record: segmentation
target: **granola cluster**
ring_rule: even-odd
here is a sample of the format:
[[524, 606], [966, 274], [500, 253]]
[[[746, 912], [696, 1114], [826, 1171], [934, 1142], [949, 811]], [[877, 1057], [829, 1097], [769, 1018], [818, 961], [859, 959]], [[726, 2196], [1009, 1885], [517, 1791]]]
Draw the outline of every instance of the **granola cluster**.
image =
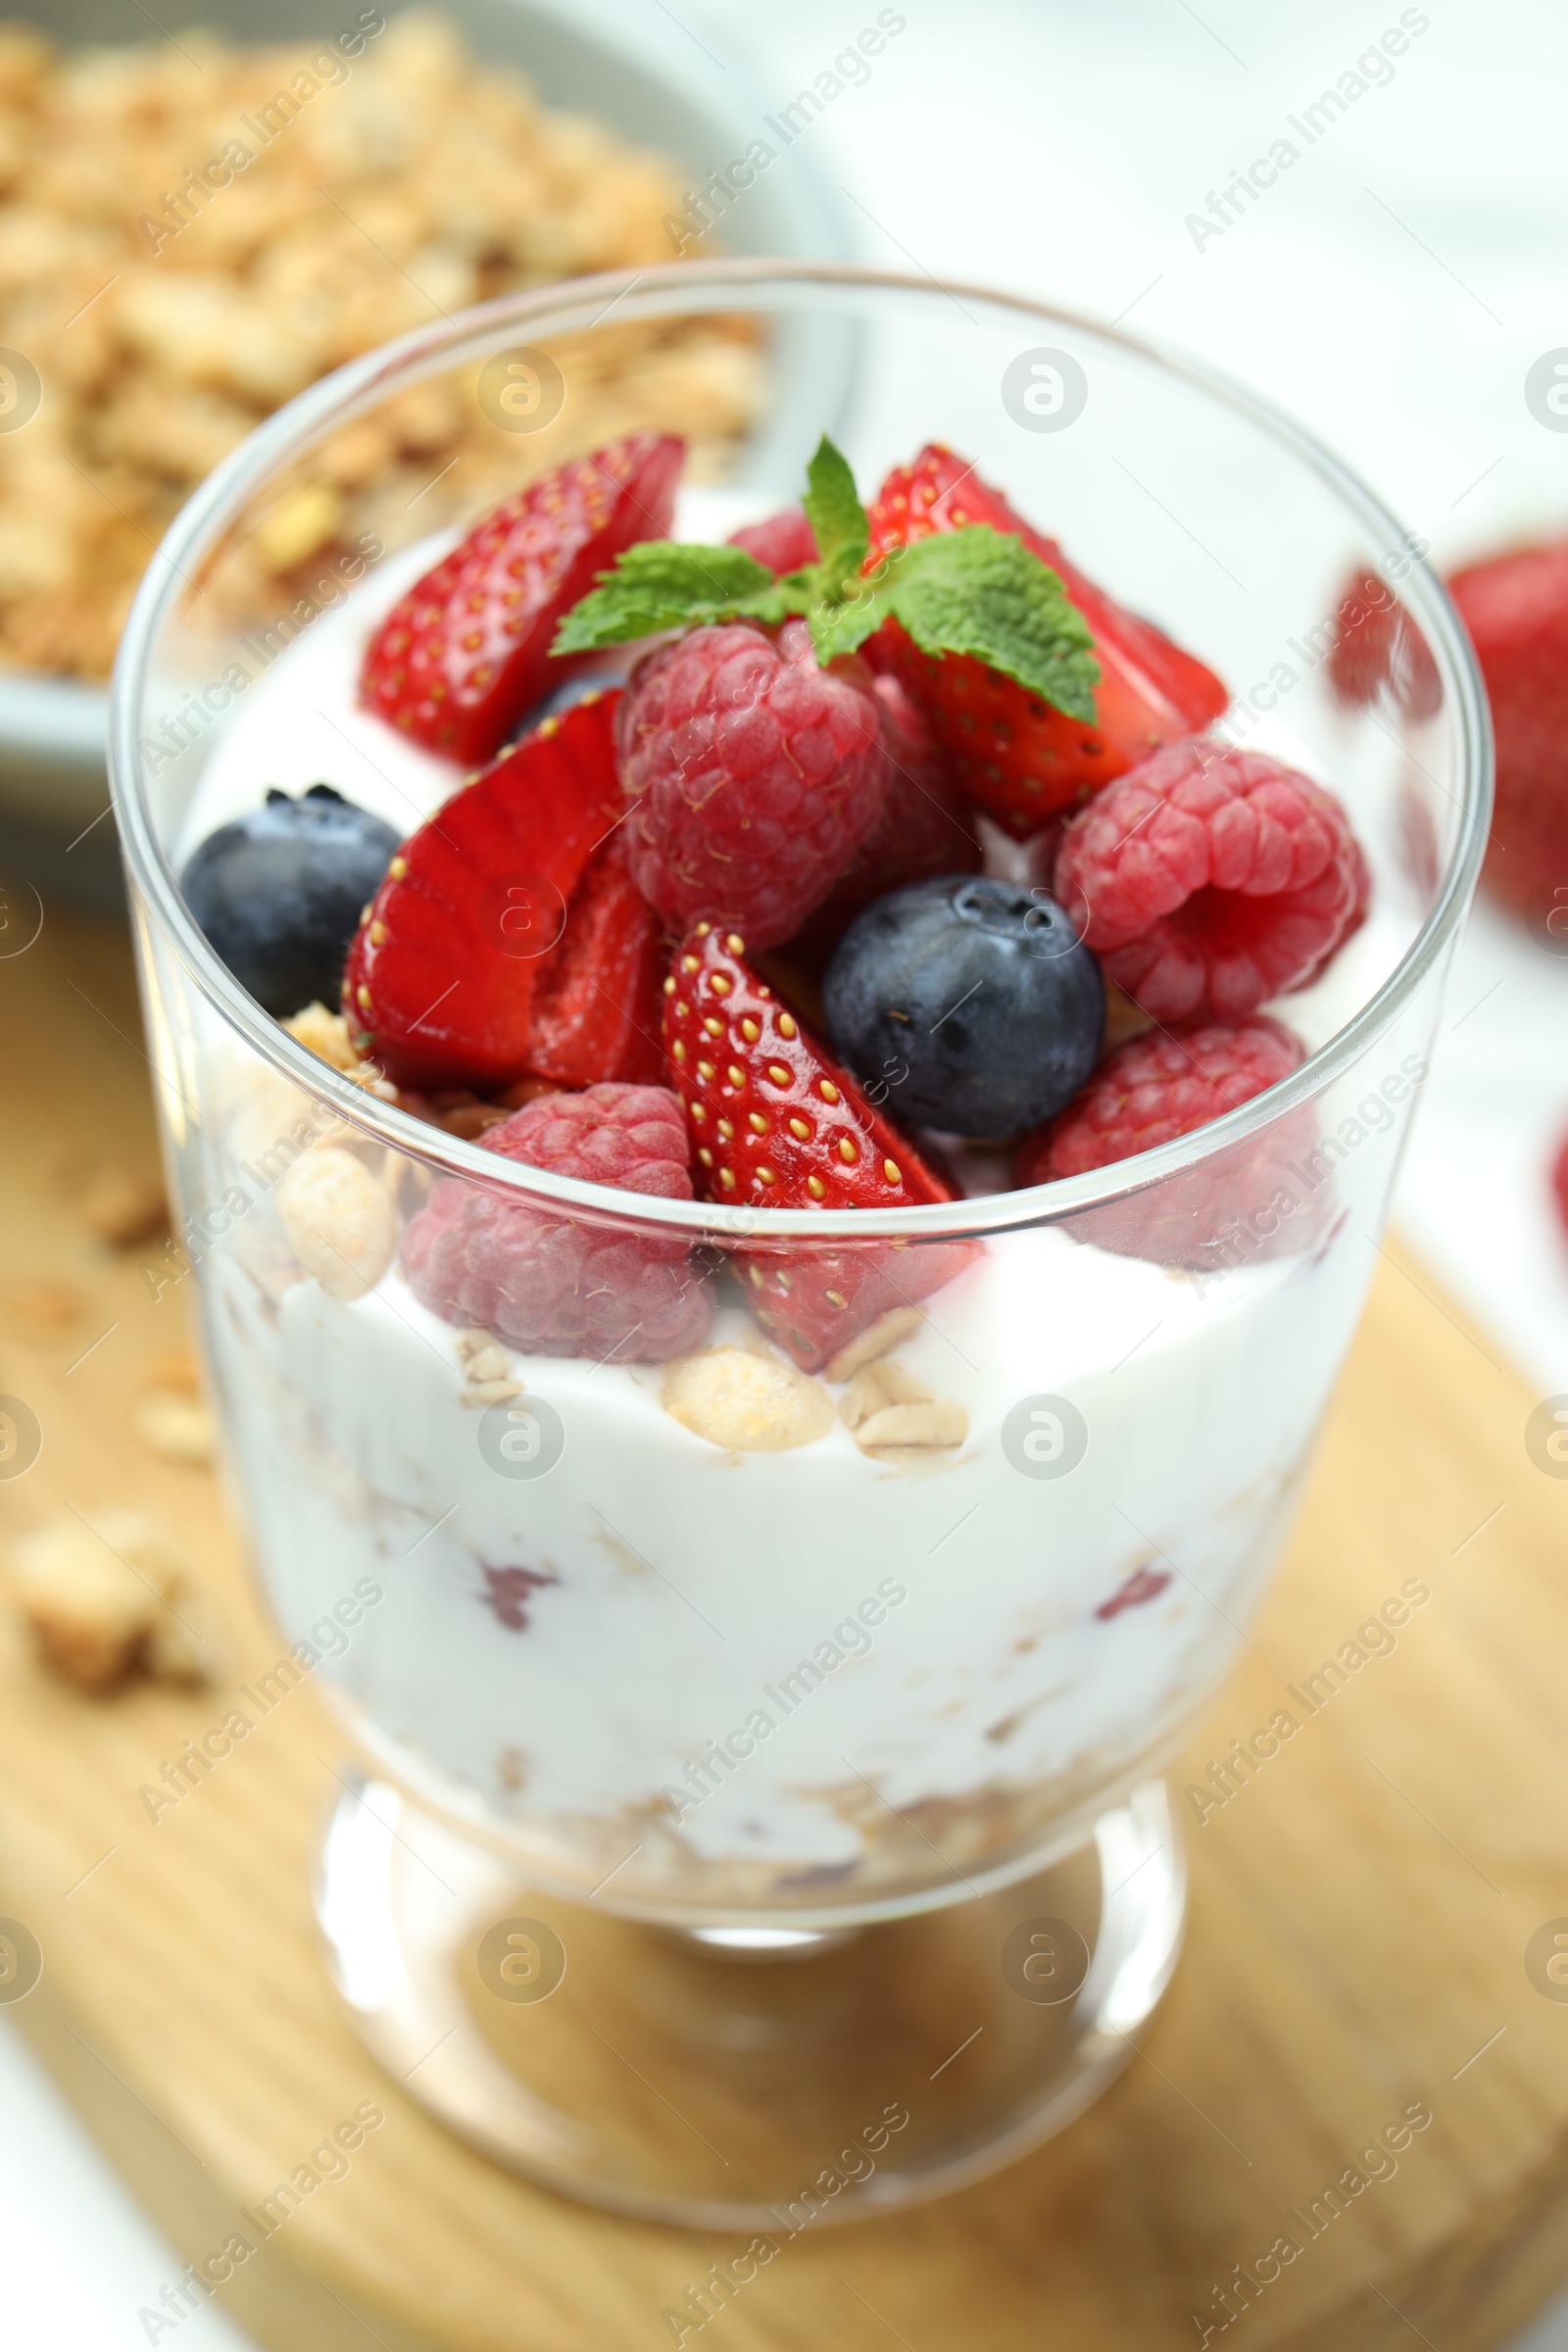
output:
[[[544, 109], [519, 74], [476, 61], [440, 16], [345, 10], [346, 29], [313, 46], [232, 47], [200, 30], [158, 43], [63, 53], [33, 26], [0, 24], [0, 665], [95, 678], [106, 676], [133, 591], [163, 531], [197, 482], [269, 413], [319, 375], [396, 335], [511, 289], [670, 257], [662, 220], [681, 202], [673, 165], [628, 147], [592, 120]], [[613, 325], [552, 352], [565, 389], [561, 415], [534, 432], [505, 429], [480, 405], [477, 370], [417, 385], [344, 429], [261, 515], [223, 573], [220, 619], [287, 612], [315, 575], [373, 533], [391, 547], [481, 503], [626, 424], [675, 423], [697, 444], [720, 445], [745, 425], [757, 403], [758, 352], [735, 321]]]
[[67, 1681], [91, 1693], [108, 1692], [138, 1673], [176, 1683], [199, 1684], [211, 1671], [200, 1655], [206, 1642], [182, 1608], [189, 1596], [189, 1571], [161, 1529], [135, 1512], [120, 1509], [85, 1517], [72, 1509], [16, 1540], [9, 1551], [9, 1581], [43, 1659]]

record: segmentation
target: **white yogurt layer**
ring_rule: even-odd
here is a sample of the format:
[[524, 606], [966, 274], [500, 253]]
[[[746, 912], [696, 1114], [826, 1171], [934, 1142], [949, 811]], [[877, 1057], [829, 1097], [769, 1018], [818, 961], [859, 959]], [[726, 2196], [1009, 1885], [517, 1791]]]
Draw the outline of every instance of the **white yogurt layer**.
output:
[[[564, 1886], [588, 1886], [624, 1862], [605, 1900], [792, 1901], [830, 1886], [844, 1901], [1042, 1846], [1173, 1739], [1231, 1659], [1271, 1567], [1296, 1478], [1353, 1324], [1370, 1255], [1358, 1227], [1302, 1253], [1199, 1281], [1044, 1230], [1003, 1236], [935, 1298], [896, 1360], [969, 1417], [965, 1443], [912, 1466], [869, 1457], [841, 1419], [811, 1443], [774, 1453], [723, 1451], [663, 1410], [662, 1368], [508, 1354], [524, 1398], [558, 1415], [564, 1447], [544, 1474], [518, 1477], [496, 1450], [508, 1408], [466, 1405], [457, 1332], [417, 1303], [394, 1264], [370, 1296], [347, 1304], [286, 1265], [270, 1190], [206, 1256], [202, 1283], [210, 1346], [264, 1577], [290, 1640], [303, 1639], [367, 1576], [384, 1592], [324, 1672], [415, 1782], [517, 1842]], [[264, 794], [324, 778], [407, 832], [462, 779], [355, 707], [355, 679], [367, 631], [436, 551], [430, 545], [384, 564], [342, 607], [321, 616], [243, 698], [189, 808], [180, 855]], [[1318, 987], [1279, 1008], [1311, 1048], [1334, 1032], [1397, 959], [1396, 925], [1373, 919]], [[1087, 1430], [1087, 1449], [1065, 1475], [1035, 1476], [1025, 1447], [1034, 1406], [1066, 1396]], [[275, 1086], [211, 1015], [199, 1043], [206, 1101]], [[237, 1181], [217, 1110], [202, 1141], [207, 1199]], [[709, 1345], [760, 1343], [739, 1303], [723, 1304]], [[687, 536], [731, 528], [705, 493]]]

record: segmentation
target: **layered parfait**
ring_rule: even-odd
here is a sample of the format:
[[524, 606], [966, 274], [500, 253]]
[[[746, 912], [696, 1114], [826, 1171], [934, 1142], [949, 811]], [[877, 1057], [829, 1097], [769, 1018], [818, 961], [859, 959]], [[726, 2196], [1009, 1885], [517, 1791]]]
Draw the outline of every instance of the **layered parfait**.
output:
[[[1334, 1184], [1301, 1180], [1298, 1113], [1179, 1175], [1060, 1222], [1043, 1186], [1134, 1159], [1276, 1087], [1360, 1004], [1391, 962], [1348, 812], [1305, 764], [1216, 733], [1228, 690], [1203, 662], [1117, 603], [946, 446], [890, 472], [866, 510], [844, 457], [824, 438], [800, 506], [723, 533], [716, 493], [683, 490], [680, 441], [643, 432], [592, 453], [514, 496], [463, 538], [391, 558], [276, 661], [205, 764], [179, 852], [187, 906], [237, 980], [301, 1042], [376, 1098], [494, 1156], [498, 1181], [441, 1172], [317, 1102], [234, 1041], [202, 1046], [209, 1084], [184, 1186], [232, 1204], [227, 1233], [201, 1244], [209, 1348], [265, 1581], [288, 1635], [349, 1700], [359, 1731], [414, 1787], [513, 1845], [549, 1882], [632, 1904], [811, 1909], [962, 1887], [1080, 1837], [1106, 1796], [1163, 1760], [1243, 1638], [1355, 1312], [1363, 1257], [1339, 1247]], [[855, 1231], [870, 1211], [941, 1207], [924, 1229]]]

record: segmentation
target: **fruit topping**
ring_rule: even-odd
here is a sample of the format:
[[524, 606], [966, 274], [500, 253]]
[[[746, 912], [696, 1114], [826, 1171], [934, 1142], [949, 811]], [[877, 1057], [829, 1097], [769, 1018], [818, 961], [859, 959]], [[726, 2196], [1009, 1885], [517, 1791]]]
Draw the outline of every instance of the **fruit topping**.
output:
[[[759, 952], [781, 942], [812, 910], [877, 821], [871, 794], [846, 792], [827, 756], [844, 756], [847, 718], [829, 727], [805, 691], [814, 662], [829, 671], [890, 620], [924, 657], [973, 657], [982, 676], [1004, 683], [1030, 707], [1070, 714], [1077, 732], [1093, 722], [1098, 669], [1087, 625], [1065, 597], [1060, 578], [1015, 531], [984, 523], [930, 532], [869, 564], [869, 524], [845, 459], [825, 436], [810, 463], [804, 510], [820, 559], [780, 578], [743, 547], [632, 546], [562, 624], [555, 651], [574, 655], [677, 627], [691, 633], [634, 673], [622, 721], [626, 788], [646, 797], [633, 871], [660, 910], [685, 921], [698, 912], [740, 924]], [[785, 718], [788, 745], [751, 718], [765, 677], [723, 674], [740, 641], [727, 632], [746, 621], [779, 632], [778, 658], [798, 670], [799, 716]], [[804, 761], [794, 731], [823, 736], [814, 765]], [[776, 832], [787, 825], [800, 833], [793, 866]], [[792, 779], [779, 766], [795, 758], [803, 772]], [[722, 789], [745, 777], [740, 796]]]
[[664, 985], [663, 1036], [671, 1078], [681, 1098], [709, 1198], [777, 1207], [892, 1208], [952, 1200], [954, 1190], [865, 1100], [857, 1086], [749, 966], [741, 935], [704, 921], [681, 943]]
[[[1303, 1105], [1141, 1192], [1077, 1212], [1064, 1222], [1072, 1238], [1109, 1250], [1201, 1273], [1238, 1269], [1309, 1249], [1336, 1213], [1331, 1164], [1318, 1152], [1311, 1107]], [[1200, 1128], [1287, 1078], [1304, 1059], [1298, 1040], [1267, 1015], [1137, 1038], [1108, 1054], [1073, 1104], [1020, 1147], [1013, 1175], [1018, 1186], [1043, 1183], [1103, 1167]]]
[[1054, 697], [969, 652], [937, 656], [895, 618], [878, 637], [872, 658], [891, 665], [926, 709], [964, 791], [1013, 833], [1024, 838], [1056, 811], [1076, 807], [1159, 745], [1203, 727], [1226, 708], [1228, 693], [1217, 676], [1148, 621], [1127, 611], [1081, 573], [1054, 541], [1036, 531], [959, 457], [933, 443], [906, 468], [896, 468], [885, 480], [870, 514], [872, 555], [922, 542], [928, 535], [983, 526], [1013, 537], [1060, 582], [1097, 663], [1083, 693]]
[[[428, 1309], [455, 1325], [485, 1328], [519, 1351], [632, 1361], [663, 1361], [701, 1347], [710, 1315], [710, 1290], [681, 1236], [629, 1231], [555, 1205], [533, 1205], [471, 1182], [443, 1177], [404, 1233], [402, 1264], [415, 1295]], [[601, 1084], [582, 1093], [540, 1098], [486, 1133], [482, 1148], [558, 1175], [667, 1199], [692, 1199], [686, 1136], [679, 1103], [666, 1088]]]
[[1502, 556], [1459, 571], [1447, 583], [1475, 647], [1491, 706], [1496, 760], [1495, 806], [1485, 868], [1487, 882], [1508, 903], [1523, 909], [1539, 891], [1550, 902], [1551, 887], [1568, 879], [1568, 769], [1563, 757], [1568, 735], [1568, 543], [1567, 539]]
[[1078, 1175], [1150, 1150], [1224, 1115], [1288, 1076], [1303, 1059], [1300, 1043], [1272, 1017], [1253, 1015], [1172, 1034], [1160, 1032], [1136, 1038], [1109, 1054], [1066, 1110], [1020, 1148], [1015, 1172], [1018, 1184], [1028, 1186]]
[[819, 559], [817, 542], [809, 520], [802, 507], [792, 507], [732, 533], [727, 545], [743, 549], [777, 577], [815, 564]]
[[665, 956], [661, 924], [634, 884], [628, 867], [626, 830], [621, 825], [599, 846], [572, 894], [560, 942], [541, 958], [529, 1011], [528, 1068], [537, 1077], [570, 1088], [609, 1080], [653, 1086], [663, 1079], [661, 1026]]
[[274, 1017], [291, 1016], [316, 1001], [336, 1002], [344, 956], [366, 902], [375, 890], [399, 845], [396, 831], [325, 783], [316, 783], [297, 800], [272, 788], [262, 807], [219, 828], [199, 846], [184, 869], [180, 885], [191, 915], [241, 985]]
[[933, 542], [891, 547], [871, 562], [870, 524], [846, 459], [825, 434], [808, 465], [804, 510], [820, 557], [801, 569], [778, 578], [742, 546], [645, 545], [629, 547], [563, 623], [554, 650], [560, 656], [593, 651], [661, 630], [748, 617], [769, 627], [797, 614], [807, 617], [820, 662], [853, 651], [893, 615], [926, 653], [974, 653], [1063, 709], [1090, 710], [1098, 672], [1085, 623], [1066, 599], [1060, 579], [1024, 541], [1015, 517], [1003, 532], [986, 523], [953, 527]]
[[[534, 1069], [536, 997], [546, 1021], [540, 1048], [565, 1075], [564, 1053], [573, 1075], [619, 1076], [621, 1069], [584, 1071], [582, 1054], [564, 1043], [568, 1030], [584, 1040], [591, 979], [578, 930], [605, 938], [596, 906], [616, 887], [608, 861], [589, 876], [585, 907], [573, 895], [622, 811], [612, 751], [613, 698], [606, 697], [550, 719], [446, 803], [400, 848], [348, 954], [342, 999], [357, 1047], [401, 1087], [502, 1087]], [[634, 943], [629, 933], [605, 942], [612, 952], [604, 1020], [637, 1026]], [[636, 1051], [629, 1035], [614, 1050]]]
[[[741, 936], [704, 921], [682, 943], [665, 983], [664, 1037], [668, 1062], [710, 1199], [779, 1208], [889, 1208], [951, 1200], [955, 1190], [868, 1102], [856, 1085], [750, 967]], [[923, 1245], [852, 1240], [821, 1248], [806, 1242], [753, 1243], [741, 1253], [757, 1316], [807, 1371], [814, 1371], [891, 1308], [912, 1305], [952, 1279], [978, 1251], [971, 1242]]]
[[[316, 1049], [402, 1107], [538, 1168], [746, 1212], [714, 1220], [760, 1321], [805, 1372], [855, 1379], [980, 1251], [979, 1242], [864, 1232], [863, 1212], [955, 1203], [958, 1189], [910, 1130], [999, 1144], [1021, 1135], [1015, 1182], [1048, 1183], [1137, 1154], [1222, 1116], [1298, 1066], [1302, 1049], [1259, 1007], [1313, 981], [1366, 912], [1369, 874], [1340, 802], [1308, 776], [1200, 731], [1226, 702], [1216, 675], [1101, 591], [945, 447], [889, 475], [868, 516], [843, 455], [823, 436], [802, 501], [713, 547], [667, 539], [682, 444], [645, 432], [573, 465], [501, 508], [403, 601], [366, 659], [365, 695], [423, 743], [471, 755], [533, 708], [530, 731], [456, 793], [405, 844], [322, 786], [223, 830], [192, 859], [189, 888], [220, 878], [223, 920], [251, 923], [275, 958], [319, 935], [315, 966], [253, 984], [290, 1015], [320, 997], [344, 940], [342, 1039], [314, 1006]], [[484, 1184], [442, 1181], [404, 1238], [408, 1278], [434, 1311], [523, 1348], [666, 1359], [693, 1353], [709, 1325], [708, 1299], [684, 1238], [626, 1234]], [[1082, 1211], [1071, 1231], [1173, 1265], [1214, 1265], [1228, 1216], [1272, 1215], [1234, 1247], [1259, 1255], [1291, 1212], [1279, 1154], [1299, 1150], [1295, 1116], [1141, 1199]], [[1338, 614], [1337, 691], [1355, 699], [1413, 678], [1398, 607], [1358, 578]], [[275, 899], [224, 864], [270, 831], [287, 837], [293, 926], [264, 919]], [[928, 1394], [889, 1394], [882, 1406], [918, 1416], [887, 1453], [963, 1444], [956, 1415]], [[334, 931], [318, 905], [348, 869], [335, 835], [313, 869], [305, 836], [339, 827], [374, 868], [344, 884]], [[773, 1239], [772, 1210], [824, 1211], [834, 1236]], [[386, 866], [355, 932], [350, 913]], [[1004, 843], [976, 803], [1028, 846]]]
[[1308, 985], [1363, 918], [1369, 891], [1366, 867], [1341, 804], [1313, 780], [1261, 753], [1234, 749], [1214, 738], [1198, 736], [1158, 751], [1110, 787], [1065, 831], [1054, 868], [1055, 895], [1114, 982], [1158, 1022], [1237, 1018], [1276, 996]]
[[615, 733], [621, 782], [636, 806], [627, 823], [630, 862], [637, 884], [659, 912], [683, 928], [702, 913], [740, 923], [760, 949], [785, 941], [823, 898], [878, 820], [889, 777], [883, 715], [866, 665], [852, 656], [821, 668], [806, 624], [791, 619], [772, 638], [752, 622], [701, 626], [661, 647], [640, 662], [620, 703]]
[[685, 444], [673, 436], [639, 431], [546, 475], [491, 513], [395, 606], [369, 643], [360, 678], [363, 704], [431, 751], [470, 766], [492, 758], [521, 716], [556, 683], [548, 658], [560, 618], [586, 593], [596, 573], [631, 543], [667, 537]]
[[982, 864], [982, 848], [926, 720], [897, 679], [887, 674], [874, 678], [874, 690], [883, 710], [889, 758], [889, 779], [879, 818], [823, 902], [792, 943], [794, 951], [824, 958], [849, 923], [878, 897], [905, 885], [939, 875], [977, 872]]
[[1044, 893], [983, 876], [951, 875], [914, 884], [878, 900], [854, 921], [838, 946], [823, 982], [823, 1008], [830, 1037], [845, 1065], [866, 1085], [886, 1089], [903, 1118], [968, 1137], [1005, 1137], [1035, 1125], [1063, 1106], [1086, 1081], [1099, 1054], [1104, 1019], [1104, 992], [1098, 965], [1059, 906]]
[[751, 1302], [758, 1320], [804, 1371], [816, 1372], [826, 1367], [851, 1341], [892, 1309], [911, 1307], [943, 1289], [982, 1253], [979, 1242], [959, 1240], [914, 1244], [850, 1240], [827, 1245], [805, 1243], [753, 1243], [741, 1255]]

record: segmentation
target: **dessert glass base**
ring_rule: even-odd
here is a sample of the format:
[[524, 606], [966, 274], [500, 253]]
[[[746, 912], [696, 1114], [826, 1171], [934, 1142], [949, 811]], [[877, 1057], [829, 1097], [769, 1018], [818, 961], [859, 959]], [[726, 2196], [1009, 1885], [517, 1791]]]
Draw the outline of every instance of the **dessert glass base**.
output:
[[638, 2218], [701, 2227], [754, 2229], [779, 2244], [803, 2229], [858, 2219], [963, 2185], [1014, 2159], [1068, 2124], [1123, 2067], [1172, 1974], [1185, 1923], [1185, 1859], [1163, 1781], [1147, 1780], [1098, 1821], [1091, 1841], [1051, 1867], [977, 1898], [868, 1926], [817, 1932], [765, 1927], [673, 1930], [538, 1893], [497, 1858], [376, 1778], [347, 1780], [320, 1852], [315, 1901], [335, 1984], [370, 2052], [437, 2118], [498, 2162], [547, 2186]]

